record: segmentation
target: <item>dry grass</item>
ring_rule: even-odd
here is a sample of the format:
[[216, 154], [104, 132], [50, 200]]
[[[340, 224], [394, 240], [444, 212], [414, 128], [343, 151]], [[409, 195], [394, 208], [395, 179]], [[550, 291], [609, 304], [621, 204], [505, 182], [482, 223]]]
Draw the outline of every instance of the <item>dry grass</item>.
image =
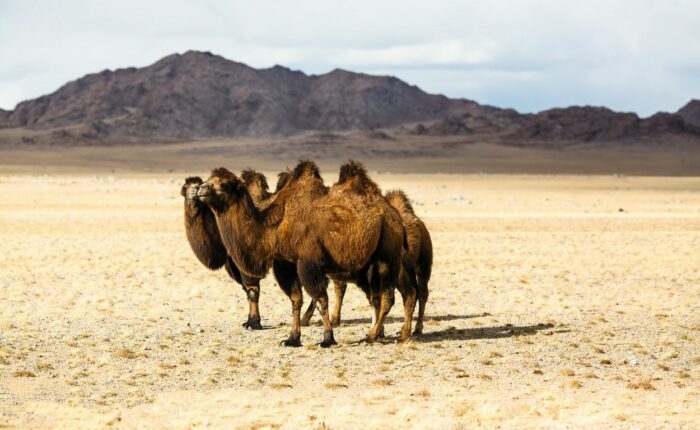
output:
[[631, 425], [642, 427], [693, 427], [687, 408], [700, 397], [696, 368], [700, 361], [697, 323], [687, 317], [697, 314], [699, 276], [696, 250], [700, 235], [700, 181], [694, 178], [561, 177], [430, 175], [375, 175], [383, 188], [405, 188], [432, 233], [436, 256], [424, 335], [405, 345], [393, 343], [401, 325], [401, 300], [399, 294], [386, 325], [387, 339], [373, 345], [359, 344], [369, 326], [365, 295], [350, 285], [342, 313], [347, 322], [334, 331], [339, 346], [328, 351], [317, 346], [323, 331], [316, 321], [301, 330], [304, 348], [284, 348], [278, 344], [289, 335], [290, 304], [270, 276], [261, 282], [261, 311], [265, 331], [247, 331], [240, 325], [247, 313], [246, 297], [223, 270], [214, 273], [202, 267], [189, 249], [183, 233], [179, 184], [183, 176], [0, 176], [0, 298], [0, 386], [0, 410], [14, 428], [104, 428], [109, 421], [126, 428], [145, 426], [160, 428], [226, 427], [234, 416], [238, 427], [353, 428], [364, 426], [391, 427], [400, 421], [419, 428], [527, 428], [536, 427], [601, 428]]

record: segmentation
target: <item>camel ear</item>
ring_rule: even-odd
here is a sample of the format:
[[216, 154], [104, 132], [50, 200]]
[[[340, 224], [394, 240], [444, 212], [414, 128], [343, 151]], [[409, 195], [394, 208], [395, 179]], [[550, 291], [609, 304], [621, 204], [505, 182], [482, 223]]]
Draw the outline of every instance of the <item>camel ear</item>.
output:
[[182, 197], [185, 197], [187, 193], [187, 190], [185, 185], [184, 184], [181, 188], [181, 192], [180, 193]]

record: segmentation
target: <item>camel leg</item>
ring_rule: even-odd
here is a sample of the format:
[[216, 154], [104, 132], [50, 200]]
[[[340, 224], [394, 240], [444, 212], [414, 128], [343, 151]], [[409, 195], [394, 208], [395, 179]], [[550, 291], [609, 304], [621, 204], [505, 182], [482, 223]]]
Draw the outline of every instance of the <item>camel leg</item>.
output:
[[[375, 342], [383, 331], [384, 320], [394, 303], [394, 294], [393, 289], [386, 288], [381, 291], [380, 299], [380, 303], [378, 307], [378, 311], [376, 316], [376, 320], [373, 326], [370, 330], [365, 340], [370, 343]], [[376, 304], [374, 309], [377, 309]]]
[[341, 310], [342, 304], [347, 287], [347, 282], [342, 282], [334, 281], [334, 287], [336, 299], [334, 306], [333, 315], [331, 319], [331, 324], [333, 327], [337, 327], [340, 325], [341, 317]]
[[292, 306], [292, 326], [289, 338], [282, 342], [282, 345], [290, 347], [301, 347], [300, 337], [301, 333], [300, 328], [300, 315], [303, 302], [303, 297], [300, 285], [296, 273], [296, 268], [294, 264], [286, 262], [275, 261], [273, 264], [273, 269], [277, 282], [290, 299]]
[[311, 301], [307, 309], [301, 319], [301, 326], [309, 326], [310, 324], [310, 320], [312, 317], [316, 307], [316, 301], [312, 298]]
[[[378, 321], [378, 317], [380, 312], [381, 304], [381, 293], [374, 293], [373, 297], [369, 298], [370, 305], [372, 309], [371, 320], [371, 326], [373, 327], [376, 323]], [[384, 331], [384, 326], [382, 325], [379, 329], [378, 334], [377, 332], [377, 337], [381, 338], [385, 336]]]
[[328, 313], [328, 298], [327, 293], [324, 289], [321, 294], [316, 300], [316, 304], [319, 311], [321, 315], [324, 327], [324, 335], [323, 340], [320, 344], [321, 347], [326, 348], [336, 344], [333, 334], [331, 322]]
[[412, 269], [401, 270], [400, 280], [398, 287], [402, 296], [404, 307], [404, 322], [398, 341], [403, 342], [409, 339], [411, 335], [411, 329], [412, 319], [415, 308], [417, 292], [417, 287], [415, 279], [415, 274]]
[[248, 320], [242, 324], [244, 327], [250, 330], [262, 330], [261, 320], [259, 312], [259, 301], [260, 287], [258, 283], [254, 285], [244, 285], [243, 288], [247, 296], [249, 307], [249, 311]]
[[319, 346], [326, 348], [337, 343], [334, 340], [333, 332], [328, 313], [327, 279], [321, 265], [315, 261], [309, 260], [297, 262], [297, 272], [301, 282], [309, 296], [316, 301], [316, 306], [321, 314], [324, 327], [323, 340]]
[[258, 330], [262, 329], [258, 303], [259, 299], [260, 291], [259, 279], [246, 276], [247, 275], [242, 274], [230, 257], [228, 257], [225, 264], [225, 268], [230, 277], [240, 284], [246, 295], [249, 305], [249, 310], [248, 319], [242, 325], [246, 328], [252, 330]]
[[418, 288], [417, 292], [418, 298], [418, 314], [417, 321], [415, 326], [414, 333], [416, 335], [422, 334], [423, 330], [423, 324], [426, 304], [428, 299], [429, 293], [428, 287], [427, 283], [419, 279], [418, 284]]

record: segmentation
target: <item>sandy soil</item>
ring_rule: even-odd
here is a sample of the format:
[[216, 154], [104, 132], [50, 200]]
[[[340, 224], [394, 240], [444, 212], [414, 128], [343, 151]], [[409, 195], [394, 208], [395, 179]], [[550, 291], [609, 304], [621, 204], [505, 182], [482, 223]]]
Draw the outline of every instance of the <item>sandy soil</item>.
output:
[[358, 344], [369, 327], [369, 311], [362, 292], [351, 286], [346, 297], [345, 324], [336, 330], [337, 348], [320, 350], [321, 328], [317, 324], [302, 331], [303, 348], [291, 349], [278, 346], [288, 333], [291, 307], [270, 276], [263, 282], [261, 307], [265, 331], [249, 332], [240, 327], [248, 311], [242, 291], [222, 272], [207, 272], [192, 255], [184, 236], [179, 188], [182, 177], [131, 175], [0, 176], [0, 379], [0, 427], [65, 428], [189, 428], [204, 427], [275, 428], [493, 428], [557, 427], [562, 428], [698, 428], [700, 416], [700, 178], [586, 176], [375, 175], [384, 188], [401, 187], [409, 193], [432, 233], [436, 253], [425, 334], [406, 344], [393, 343], [401, 323], [399, 305], [393, 308], [385, 342], [373, 345]]

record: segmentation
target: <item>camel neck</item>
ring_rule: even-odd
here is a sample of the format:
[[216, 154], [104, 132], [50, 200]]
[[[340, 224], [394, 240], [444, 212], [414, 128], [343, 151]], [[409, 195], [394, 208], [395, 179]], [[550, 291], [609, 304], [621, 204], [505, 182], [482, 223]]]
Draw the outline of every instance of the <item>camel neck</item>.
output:
[[217, 212], [216, 219], [223, 242], [229, 254], [241, 271], [250, 276], [261, 277], [265, 276], [272, 262], [275, 236], [274, 227], [265, 224], [263, 216], [248, 198], [231, 204], [223, 211]]

